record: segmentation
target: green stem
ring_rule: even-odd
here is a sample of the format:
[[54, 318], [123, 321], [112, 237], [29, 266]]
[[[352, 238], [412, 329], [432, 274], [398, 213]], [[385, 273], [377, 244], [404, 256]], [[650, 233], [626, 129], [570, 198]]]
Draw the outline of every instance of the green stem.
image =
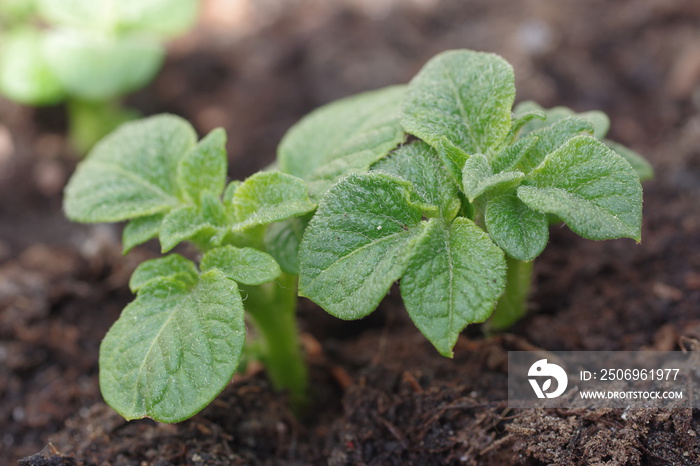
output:
[[71, 143], [80, 156], [86, 154], [92, 147], [96, 143], [123, 123], [138, 118], [138, 112], [121, 107], [117, 99], [98, 101], [89, 101], [72, 98], [68, 100], [67, 105], [69, 120], [69, 135]]
[[499, 300], [493, 313], [488, 323], [489, 327], [494, 330], [501, 330], [509, 327], [526, 314], [526, 304], [531, 282], [533, 265], [533, 261], [527, 262], [518, 260], [506, 255], [507, 271], [507, 279], [506, 290]]
[[306, 402], [307, 382], [307, 368], [301, 349], [295, 313], [297, 301], [297, 276], [284, 274], [276, 281], [257, 286], [242, 286], [245, 307], [260, 334], [263, 359], [270, 379], [276, 389], [289, 391], [291, 404], [294, 409], [301, 409]]

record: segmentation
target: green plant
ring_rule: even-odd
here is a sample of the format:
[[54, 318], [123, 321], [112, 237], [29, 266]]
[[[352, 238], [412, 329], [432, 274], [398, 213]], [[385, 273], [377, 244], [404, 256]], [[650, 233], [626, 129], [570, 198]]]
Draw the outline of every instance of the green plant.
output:
[[197, 0], [0, 0], [0, 12], [5, 20], [0, 22], [0, 91], [10, 99], [29, 105], [46, 105], [67, 101], [71, 141], [79, 152], [84, 153], [98, 140], [122, 123], [135, 118], [137, 114], [133, 111], [123, 109], [117, 102], [119, 97], [142, 87], [150, 81], [161, 67], [165, 53], [163, 41], [182, 32], [191, 26], [195, 18], [198, 5]]
[[[411, 319], [442, 355], [450, 356], [458, 335], [467, 324], [490, 320], [492, 328], [505, 328], [524, 314], [533, 261], [547, 245], [549, 223], [562, 221], [581, 236], [595, 240], [625, 237], [640, 240], [642, 197], [640, 178], [652, 176], [649, 164], [627, 148], [601, 140], [610, 126], [606, 115], [596, 111], [579, 114], [562, 107], [546, 110], [529, 101], [512, 109], [515, 93], [513, 69], [497, 55], [467, 51], [450, 51], [433, 58], [406, 87], [390, 88], [368, 98], [377, 103], [380, 94], [391, 103], [382, 107], [379, 123], [364, 118], [363, 109], [371, 108], [360, 98], [316, 113], [296, 127], [282, 143], [280, 167], [307, 180], [312, 188], [320, 183], [316, 196], [337, 179], [339, 174], [350, 172], [322, 195], [317, 212], [306, 229], [300, 249], [300, 292], [340, 319], [358, 319], [372, 312], [396, 280], [400, 280], [401, 295]], [[314, 135], [353, 133], [348, 140], [331, 141]], [[413, 137], [386, 156], [389, 150], [404, 139], [404, 131]], [[306, 154], [313, 154], [322, 164], [308, 165]], [[358, 121], [348, 120], [342, 113], [357, 115]]]
[[407, 86], [395, 86], [340, 100], [312, 112], [289, 131], [278, 148], [279, 171], [265, 171], [225, 187], [226, 160], [223, 131], [215, 130], [198, 143], [190, 125], [175, 116], [159, 116], [126, 125], [99, 143], [77, 170], [66, 190], [65, 207], [68, 217], [83, 222], [129, 221], [123, 232], [125, 250], [158, 236], [164, 253], [183, 240], [193, 243], [203, 254], [198, 265], [176, 254], [142, 263], [129, 281], [137, 296], [106, 336], [100, 351], [100, 381], [105, 400], [127, 418], [149, 416], [162, 421], [177, 421], [193, 415], [222, 390], [236, 369], [244, 349], [246, 309], [261, 338], [259, 345], [250, 345], [251, 353], [262, 358], [276, 387], [287, 389], [302, 404], [307, 381], [294, 320], [297, 274], [300, 294], [309, 297], [331, 314], [344, 319], [362, 318], [373, 311], [395, 281], [400, 280], [402, 297], [413, 322], [441, 354], [448, 356], [464, 326], [490, 318], [493, 328], [507, 327], [524, 313], [533, 259], [546, 247], [549, 223], [563, 221], [575, 232], [592, 240], [625, 237], [640, 240], [642, 195], [640, 177], [651, 177], [651, 167], [634, 152], [605, 140], [608, 118], [600, 112], [575, 113], [562, 107], [546, 110], [530, 102], [513, 107], [515, 91], [512, 68], [497, 55], [467, 51], [450, 51], [433, 58]]
[[202, 254], [198, 265], [176, 253], [144, 262], [135, 270], [128, 286], [138, 295], [106, 335], [100, 349], [100, 386], [106, 401], [128, 419], [149, 416], [169, 423], [190, 417], [211, 401], [229, 382], [241, 359], [246, 335], [244, 306], [260, 335], [256, 351], [266, 363], [271, 377], [277, 387], [289, 389], [295, 400], [302, 403], [306, 387], [306, 370], [299, 347], [295, 320], [296, 280], [281, 271], [276, 261], [265, 251], [265, 227], [272, 223], [313, 211], [303, 180], [281, 172], [260, 172], [241, 182], [226, 183], [227, 162], [224, 130], [214, 130], [198, 142], [193, 128], [179, 117], [164, 115], [126, 124], [96, 145], [86, 160], [79, 166], [65, 191], [65, 210], [68, 217], [85, 222], [129, 221], [122, 234], [125, 251], [158, 235], [164, 254], [184, 240], [192, 241]]

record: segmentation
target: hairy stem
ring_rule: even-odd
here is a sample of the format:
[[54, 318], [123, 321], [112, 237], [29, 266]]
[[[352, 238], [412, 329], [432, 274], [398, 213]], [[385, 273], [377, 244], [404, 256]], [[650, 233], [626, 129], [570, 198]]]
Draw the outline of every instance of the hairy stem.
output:
[[288, 390], [292, 407], [298, 410], [306, 403], [307, 381], [307, 367], [301, 349], [295, 314], [297, 299], [297, 276], [284, 274], [276, 281], [257, 286], [242, 286], [244, 305], [261, 337], [262, 356], [270, 379], [275, 387], [280, 390]]
[[488, 323], [489, 327], [494, 330], [501, 330], [509, 327], [526, 314], [526, 303], [529, 292], [531, 282], [533, 265], [533, 261], [527, 262], [518, 260], [506, 255], [507, 271], [507, 279], [506, 290], [499, 300], [493, 313]]

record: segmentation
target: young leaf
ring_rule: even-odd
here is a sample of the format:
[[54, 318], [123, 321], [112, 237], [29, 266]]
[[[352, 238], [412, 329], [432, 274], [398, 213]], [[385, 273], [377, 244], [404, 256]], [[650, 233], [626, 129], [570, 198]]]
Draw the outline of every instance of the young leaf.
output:
[[203, 272], [215, 268], [222, 272], [226, 277], [239, 283], [250, 285], [259, 285], [273, 280], [281, 274], [281, 270], [275, 260], [270, 255], [252, 248], [238, 248], [231, 246], [225, 246], [208, 251], [202, 259], [201, 268]]
[[549, 109], [545, 109], [534, 101], [523, 101], [514, 106], [513, 113], [515, 118], [518, 119], [527, 114], [537, 112], [545, 115], [545, 119], [529, 119], [520, 129], [520, 137], [524, 137], [533, 131], [549, 126], [563, 119], [574, 115], [573, 110], [560, 106]]
[[278, 161], [282, 171], [299, 177], [309, 182], [309, 189], [312, 199], [317, 199], [337, 180], [348, 173], [367, 171], [372, 164], [386, 155], [404, 139], [404, 133], [399, 121], [399, 106], [405, 92], [405, 86], [392, 86], [339, 100], [316, 110], [305, 117], [288, 131], [281, 142], [278, 152]]
[[639, 241], [641, 236], [642, 190], [637, 174], [625, 160], [599, 141], [589, 136], [575, 136], [554, 152], [550, 153], [538, 168], [534, 170], [517, 190], [518, 197], [531, 208], [540, 212], [554, 214], [561, 218], [574, 232], [586, 238], [596, 240], [629, 237]]
[[205, 190], [201, 193], [199, 202], [201, 215], [204, 220], [205, 221], [210, 224], [221, 228], [228, 227], [230, 220], [227, 215], [226, 209], [219, 197], [218, 193], [215, 195], [207, 190]]
[[[541, 109], [534, 107], [533, 109], [525, 112], [517, 113], [517, 115], [514, 111], [510, 134], [511, 137], [516, 137], [527, 124], [536, 119], [541, 121], [534, 123], [540, 125], [546, 120], [547, 116], [545, 112]], [[532, 130], [528, 131], [523, 131], [523, 133], [528, 133]]]
[[435, 149], [420, 140], [398, 148], [388, 157], [373, 165], [372, 170], [385, 172], [399, 177], [411, 183], [412, 187], [411, 191], [413, 202], [422, 205], [425, 211], [436, 209], [443, 218], [450, 220], [455, 216], [460, 207], [460, 201], [458, 197], [458, 187], [451, 178], [446, 168], [440, 159]]
[[571, 138], [582, 133], [593, 134], [593, 126], [588, 120], [577, 117], [568, 117], [558, 121], [555, 123], [532, 132], [530, 136], [538, 138], [520, 160], [518, 167], [527, 173], [539, 165], [546, 156]]
[[514, 143], [507, 146], [501, 151], [496, 154], [491, 162], [491, 165], [494, 173], [500, 173], [506, 171], [510, 171], [516, 167], [527, 153], [537, 141], [538, 137], [536, 136], [530, 136], [519, 139]]
[[233, 227], [233, 231], [241, 231], [256, 226], [283, 220], [309, 212], [315, 208], [314, 204], [310, 202], [306, 185], [301, 179], [281, 172], [259, 172], [246, 179], [235, 191], [232, 201], [232, 206], [237, 223]]
[[311, 299], [331, 314], [342, 319], [355, 319], [366, 316], [374, 310], [394, 282], [402, 276], [417, 241], [424, 229], [421, 219], [422, 209], [410, 203], [409, 183], [384, 173], [371, 173], [365, 174], [351, 174], [333, 186], [321, 202], [316, 214], [307, 227], [300, 249], [300, 271], [299, 294]]
[[134, 247], [158, 236], [164, 215], [162, 213], [141, 217], [131, 220], [125, 227], [122, 233], [123, 253], [126, 254]]
[[547, 244], [549, 223], [546, 215], [531, 209], [512, 193], [506, 193], [489, 200], [486, 205], [484, 217], [487, 229], [494, 242], [510, 256], [521, 261], [530, 261], [541, 253]]
[[467, 218], [459, 217], [449, 224], [443, 220], [431, 220], [415, 248], [415, 252], [401, 281], [401, 293], [410, 317], [418, 328], [442, 355], [450, 357], [459, 334], [467, 324], [481, 322], [489, 317], [498, 298], [505, 289], [506, 266], [503, 253], [489, 238], [487, 234]]
[[593, 129], [593, 135], [597, 138], [602, 139], [607, 133], [610, 126], [610, 122], [608, 117], [605, 113], [596, 110], [577, 113], [567, 107], [559, 106], [546, 110], [534, 102], [530, 101], [526, 101], [518, 104], [514, 110], [514, 114], [519, 118], [533, 112], [544, 114], [547, 118], [539, 120], [530, 120], [525, 124], [521, 130], [521, 135], [524, 136], [535, 130], [554, 124], [566, 118], [574, 116], [588, 120], [591, 124]]
[[177, 170], [177, 181], [184, 194], [193, 202], [199, 203], [202, 192], [207, 191], [215, 195], [219, 196], [224, 189], [227, 173], [226, 134], [223, 129], [219, 128], [212, 131], [206, 136], [180, 160]]
[[487, 154], [508, 135], [511, 125], [511, 111], [515, 93], [513, 69], [502, 57], [493, 54], [463, 50], [443, 52], [431, 59], [411, 81], [402, 108], [401, 122], [406, 131], [439, 148], [443, 136], [468, 154], [479, 153]]
[[[339, 156], [316, 170], [308, 179], [307, 183], [310, 194], [315, 200], [323, 194], [338, 180], [349, 173], [362, 173], [368, 171], [372, 164], [386, 155], [390, 150], [404, 140], [403, 130], [400, 137], [396, 136], [397, 132], [396, 128], [392, 126], [387, 126], [376, 130], [368, 139], [360, 139], [355, 146], [345, 147], [346, 155]], [[371, 149], [362, 149], [369, 144], [373, 144]]]
[[159, 115], [138, 121], [125, 124], [101, 141], [78, 167], [67, 186], [64, 203], [66, 215], [72, 220], [86, 222], [114, 222], [168, 211], [181, 203], [179, 190], [175, 180], [176, 167], [179, 161], [196, 143], [196, 135], [190, 124], [183, 119], [172, 115]]
[[462, 168], [469, 156], [464, 150], [456, 146], [449, 140], [445, 136], [441, 136], [435, 146], [441, 158], [453, 180], [457, 184], [461, 184], [461, 178]]
[[299, 275], [299, 262], [298, 255], [303, 233], [309, 221], [301, 218], [292, 218], [284, 221], [270, 224], [265, 232], [264, 239], [265, 250], [274, 258], [285, 273], [295, 275]]
[[178, 422], [194, 415], [208, 404], [229, 382], [238, 365], [245, 340], [245, 326], [243, 305], [235, 282], [226, 278], [217, 269], [201, 274], [197, 284], [191, 289], [180, 281], [166, 278], [153, 281], [141, 289], [136, 299], [125, 308], [121, 316], [108, 332], [100, 347], [100, 387], [106, 402], [128, 420], [146, 417], [162, 422]]
[[463, 169], [463, 191], [471, 203], [476, 198], [487, 192], [494, 189], [516, 185], [524, 178], [524, 174], [519, 171], [507, 171], [494, 174], [487, 158], [481, 154], [473, 154], [466, 162]]
[[194, 263], [178, 254], [172, 254], [164, 257], [145, 261], [138, 266], [134, 271], [129, 282], [129, 288], [134, 293], [153, 282], [163, 278], [166, 278], [179, 281], [189, 287], [193, 286], [197, 283], [198, 277], [198, 272]]
[[237, 180], [233, 180], [227, 185], [222, 196], [222, 200], [225, 205], [230, 205], [232, 204], [235, 193], [238, 188], [242, 183], [241, 181]]
[[203, 218], [200, 210], [194, 206], [183, 206], [172, 210], [166, 214], [161, 225], [159, 233], [159, 238], [161, 245], [161, 252], [165, 253], [169, 251], [182, 241], [191, 240], [201, 234], [211, 236], [217, 234], [217, 227]]
[[[539, 104], [533, 100], [523, 100], [522, 102], [518, 102], [513, 108], [513, 115], [516, 120], [527, 113], [534, 113], [536, 112], [545, 113], [544, 108]], [[540, 121], [532, 121], [532, 120], [527, 123], [536, 123], [538, 124], [543, 123], [544, 120]]]

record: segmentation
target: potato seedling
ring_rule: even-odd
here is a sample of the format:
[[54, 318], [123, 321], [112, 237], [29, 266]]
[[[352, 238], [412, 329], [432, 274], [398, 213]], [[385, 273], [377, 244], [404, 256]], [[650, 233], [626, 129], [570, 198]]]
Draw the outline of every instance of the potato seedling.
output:
[[459, 333], [467, 324], [490, 320], [491, 327], [508, 327], [524, 313], [533, 260], [546, 247], [549, 223], [563, 220], [577, 235], [596, 240], [624, 237], [640, 240], [642, 197], [640, 177], [652, 176], [648, 163], [628, 149], [603, 139], [610, 123], [602, 112], [577, 113], [562, 107], [547, 110], [527, 101], [513, 108], [515, 92], [513, 71], [509, 64], [496, 55], [467, 51], [450, 51], [433, 58], [407, 86], [390, 88], [331, 105], [310, 115], [288, 134], [280, 148], [280, 168], [307, 180], [319, 207], [305, 232], [300, 249], [300, 294], [313, 300], [334, 316], [344, 319], [360, 319], [373, 311], [395, 281], [400, 280], [401, 295], [411, 319], [442, 355], [450, 356]]
[[198, 142], [189, 123], [168, 114], [125, 125], [99, 143], [77, 170], [66, 189], [65, 210], [69, 218], [85, 222], [129, 221], [124, 230], [125, 250], [157, 236], [165, 253], [184, 240], [193, 243], [202, 253], [197, 264], [175, 253], [142, 263], [129, 282], [137, 296], [107, 334], [100, 349], [100, 385], [106, 401], [128, 419], [148, 416], [165, 423], [182, 420], [202, 409], [226, 386], [240, 361], [246, 338], [244, 308], [257, 331], [259, 344], [255, 347], [276, 387], [289, 390], [293, 401], [303, 402], [307, 379], [294, 318], [297, 278], [300, 292], [340, 319], [357, 319], [372, 313], [395, 281], [400, 280], [401, 295], [411, 319], [441, 354], [449, 357], [460, 332], [469, 324], [490, 320], [494, 329], [508, 326], [524, 314], [532, 261], [546, 246], [550, 222], [563, 222], [579, 235], [596, 240], [624, 237], [640, 240], [642, 196], [640, 178], [651, 176], [651, 166], [630, 150], [604, 139], [609, 119], [600, 112], [577, 113], [562, 107], [546, 110], [530, 102], [513, 107], [515, 92], [512, 68], [497, 55], [462, 50], [446, 52], [433, 58], [408, 85], [391, 87], [336, 101], [313, 112], [288, 131], [278, 150], [278, 171], [262, 171], [243, 181], [226, 184], [225, 134], [217, 129]]
[[0, 24], [0, 92], [12, 100], [29, 105], [46, 105], [66, 101], [68, 110], [71, 141], [79, 153], [84, 153], [99, 139], [125, 121], [136, 118], [136, 113], [122, 108], [117, 102], [119, 97], [142, 87], [151, 81], [161, 66], [165, 55], [164, 39], [183, 33], [196, 19], [198, 0], [0, 0], [0, 14], [4, 19]]
[[289, 389], [294, 397], [302, 397], [306, 387], [306, 369], [299, 349], [295, 318], [296, 280], [281, 271], [276, 260], [265, 251], [265, 229], [269, 224], [311, 212], [315, 206], [309, 199], [304, 181], [282, 172], [260, 172], [241, 182], [226, 183], [227, 161], [224, 130], [217, 129], [198, 142], [192, 126], [177, 116], [164, 115], [126, 124], [96, 145], [86, 160], [80, 165], [66, 189], [65, 206], [67, 217], [84, 222], [129, 221], [122, 233], [125, 251], [158, 235], [164, 254], [182, 241], [189, 240], [203, 252], [198, 265], [176, 253], [142, 263], [133, 273], [129, 286], [137, 295], [107, 334], [100, 348], [100, 384], [105, 400], [127, 419], [149, 416], [160, 421], [173, 422], [188, 418], [208, 404], [229, 382], [241, 359], [246, 335], [244, 306], [263, 339], [260, 351], [275, 385]]

